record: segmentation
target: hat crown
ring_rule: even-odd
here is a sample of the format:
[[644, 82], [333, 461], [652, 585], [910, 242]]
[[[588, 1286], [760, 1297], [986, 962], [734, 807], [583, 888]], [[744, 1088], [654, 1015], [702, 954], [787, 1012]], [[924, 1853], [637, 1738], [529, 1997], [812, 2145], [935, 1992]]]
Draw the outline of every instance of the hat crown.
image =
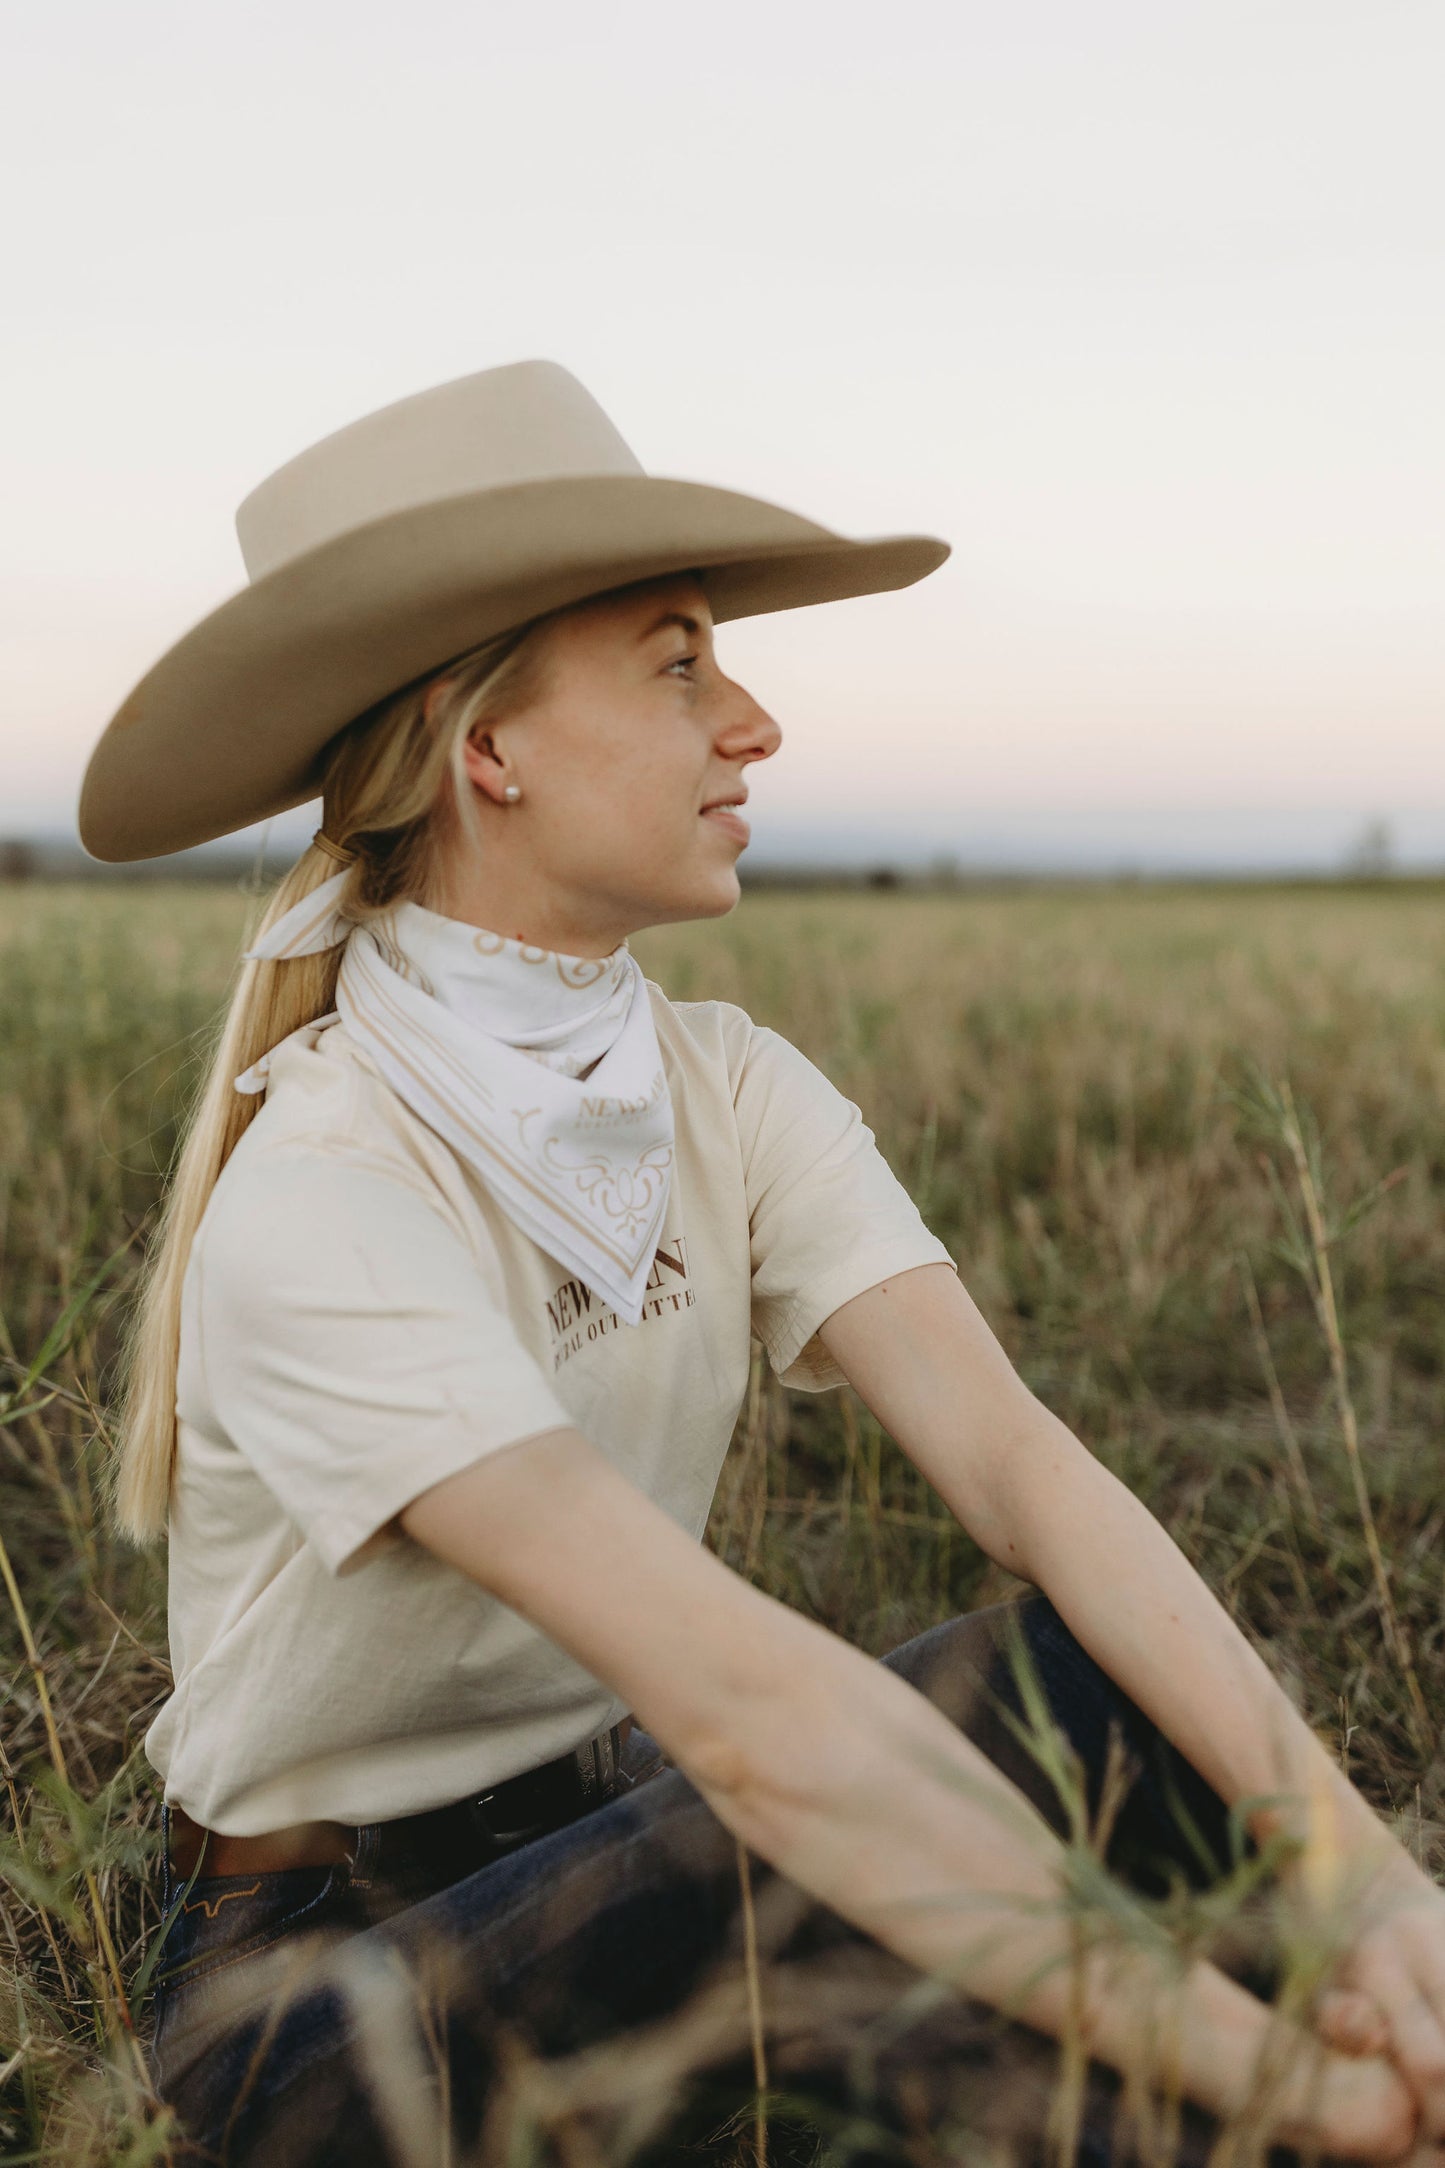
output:
[[236, 525], [248, 577], [254, 582], [341, 535], [389, 515], [476, 491], [583, 476], [641, 476], [645, 471], [605, 412], [575, 376], [555, 362], [535, 359], [484, 370], [394, 402], [328, 435], [279, 468], [246, 497], [236, 512]]

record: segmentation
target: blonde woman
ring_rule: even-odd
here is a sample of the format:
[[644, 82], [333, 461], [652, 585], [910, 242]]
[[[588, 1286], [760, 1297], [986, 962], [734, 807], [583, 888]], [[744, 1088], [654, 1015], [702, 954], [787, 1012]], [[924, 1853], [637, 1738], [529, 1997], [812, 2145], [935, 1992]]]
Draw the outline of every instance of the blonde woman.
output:
[[[274, 896], [244, 963], [174, 1179], [129, 1348], [117, 1509], [136, 1539], [168, 1533], [174, 1689], [146, 1741], [166, 1798], [166, 1931], [157, 1952], [157, 2073], [185, 2128], [210, 2154], [261, 2162], [430, 2158], [441, 2126], [465, 2150], [485, 2123], [505, 2037], [550, 2056], [663, 2020], [736, 1955], [743, 1856], [782, 1971], [771, 2013], [773, 2070], [893, 2129], [989, 2108], [956, 2088], [982, 2054], [981, 2012], [1008, 2013], [991, 2040], [1043, 2122], [1055, 2037], [1082, 2024], [1099, 2072], [1156, 2067], [1165, 2004], [1178, 2085], [1203, 2120], [1258, 2107], [1279, 2138], [1377, 2161], [1445, 2140], [1445, 1902], [1383, 1830], [1159, 1526], [1021, 1384], [854, 1108], [787, 1042], [724, 1003], [673, 1003], [642, 979], [626, 945], [639, 928], [732, 909], [750, 767], [777, 752], [779, 726], [721, 666], [713, 630], [724, 618], [909, 584], [948, 554], [924, 536], [856, 542], [735, 492], [647, 476], [584, 388], [554, 364], [524, 362], [404, 400], [313, 446], [248, 498], [238, 518], [251, 583], [163, 657], [107, 728], [85, 775], [80, 830], [97, 857], [140, 860], [230, 831], [320, 794], [324, 821]], [[744, 1583], [698, 1541], [748, 1380], [752, 1336], [789, 1386], [852, 1384], [989, 1555], [1045, 1592], [1013, 1610], [951, 1622], [877, 1663]], [[1341, 1880], [1370, 1891], [1311, 2034], [1202, 1960], [1176, 1971], [1144, 1942], [1072, 1952], [1057, 1802], [1007, 1727], [1010, 1617], [1099, 1799], [1112, 1730], [1140, 1770], [1114, 1846], [1139, 1872], [1198, 1871], [1191, 1843], [1226, 1852], [1229, 1807], [1261, 1834], [1327, 1832]], [[892, 1974], [892, 2030], [839, 2029], [837, 1995], [865, 1952]]]

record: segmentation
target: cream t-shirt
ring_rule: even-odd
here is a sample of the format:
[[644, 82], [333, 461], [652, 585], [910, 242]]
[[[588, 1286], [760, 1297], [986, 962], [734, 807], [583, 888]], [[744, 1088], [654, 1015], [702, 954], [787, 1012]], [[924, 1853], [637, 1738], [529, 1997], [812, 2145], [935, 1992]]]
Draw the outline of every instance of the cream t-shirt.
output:
[[698, 1539], [747, 1387], [754, 1334], [787, 1385], [818, 1390], [841, 1381], [815, 1334], [839, 1305], [893, 1274], [950, 1258], [883, 1159], [858, 1111], [795, 1047], [730, 1004], [672, 1002], [649, 986], [676, 1118], [676, 1168], [642, 1322], [633, 1328], [509, 1222], [478, 1177], [400, 1100], [341, 1022], [302, 1028], [273, 1053], [266, 1099], [220, 1176], [194, 1240], [184, 1280], [177, 1392], [179, 1459], [170, 1535], [169, 1627], [175, 1686], [145, 1738], [168, 1800], [219, 1832], [249, 1835], [310, 1818], [369, 1823], [444, 1804], [565, 1753], [626, 1713], [619, 1699], [535, 1628], [403, 1534], [394, 1518], [418, 1493], [491, 1452], [557, 1427], [573, 1426]]

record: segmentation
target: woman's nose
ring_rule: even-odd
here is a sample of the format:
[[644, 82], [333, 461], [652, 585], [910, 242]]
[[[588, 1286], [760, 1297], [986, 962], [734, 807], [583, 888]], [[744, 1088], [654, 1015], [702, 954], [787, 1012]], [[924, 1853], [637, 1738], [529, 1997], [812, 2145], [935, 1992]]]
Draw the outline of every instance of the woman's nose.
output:
[[781, 726], [744, 688], [730, 682], [730, 704], [733, 710], [718, 735], [717, 750], [726, 758], [745, 761], [765, 759], [777, 751], [782, 741]]

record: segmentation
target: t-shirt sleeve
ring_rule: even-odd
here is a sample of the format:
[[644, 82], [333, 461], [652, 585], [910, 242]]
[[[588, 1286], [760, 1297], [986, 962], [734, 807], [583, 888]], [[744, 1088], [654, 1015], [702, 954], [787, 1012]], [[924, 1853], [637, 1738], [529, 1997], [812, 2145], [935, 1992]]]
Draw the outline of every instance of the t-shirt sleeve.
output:
[[753, 1326], [785, 1385], [818, 1391], [843, 1382], [843, 1375], [816, 1336], [820, 1325], [847, 1300], [897, 1273], [925, 1264], [954, 1262], [882, 1155], [859, 1110], [797, 1049], [771, 1029], [753, 1025], [734, 1090], [750, 1213]]
[[420, 1492], [498, 1449], [571, 1422], [490, 1289], [480, 1264], [442, 1210], [400, 1172], [366, 1158], [298, 1146], [253, 1161], [199, 1228], [188, 1267], [201, 1378], [213, 1418], [333, 1574], [361, 1564], [358, 1554]]

